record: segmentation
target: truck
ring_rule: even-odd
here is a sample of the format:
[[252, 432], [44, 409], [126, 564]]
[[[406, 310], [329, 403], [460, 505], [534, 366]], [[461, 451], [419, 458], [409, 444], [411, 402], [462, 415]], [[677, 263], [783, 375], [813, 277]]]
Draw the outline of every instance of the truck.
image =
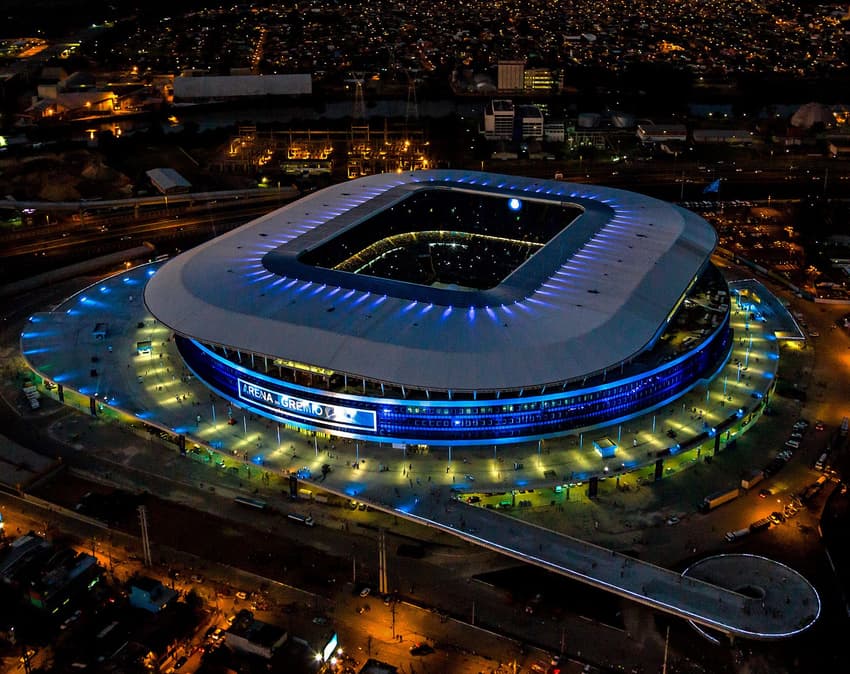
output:
[[304, 525], [304, 526], [313, 527], [315, 523], [313, 517], [310, 515], [303, 515], [296, 513], [290, 513], [287, 515], [287, 519], [292, 522]]
[[754, 522], [750, 524], [749, 529], [751, 532], [755, 532], [763, 530], [768, 528], [771, 526], [771, 522], [769, 518], [765, 517]]
[[751, 532], [750, 528], [746, 528], [733, 531], [727, 532], [725, 536], [726, 541], [732, 542], [750, 534]]
[[760, 482], [764, 479], [764, 470], [751, 470], [741, 479], [741, 489], [748, 490]]
[[739, 487], [732, 488], [734, 489], [715, 492], [705, 497], [700, 505], [700, 510], [705, 513], [710, 511], [719, 506], [737, 498], [740, 494]]

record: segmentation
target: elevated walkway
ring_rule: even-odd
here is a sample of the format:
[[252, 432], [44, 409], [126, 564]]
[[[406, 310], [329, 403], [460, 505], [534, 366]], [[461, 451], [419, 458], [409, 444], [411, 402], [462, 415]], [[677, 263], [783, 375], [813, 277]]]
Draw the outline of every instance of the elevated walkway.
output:
[[471, 506], [447, 496], [439, 488], [421, 499], [386, 501], [377, 487], [369, 487], [356, 498], [374, 503], [376, 507], [427, 526], [441, 529], [467, 541], [679, 617], [729, 636], [758, 640], [776, 640], [790, 637], [811, 627], [820, 615], [821, 603], [815, 588], [796, 571], [776, 561], [752, 555], [725, 555], [706, 558], [681, 574], [590, 543], [508, 517], [495, 511]]

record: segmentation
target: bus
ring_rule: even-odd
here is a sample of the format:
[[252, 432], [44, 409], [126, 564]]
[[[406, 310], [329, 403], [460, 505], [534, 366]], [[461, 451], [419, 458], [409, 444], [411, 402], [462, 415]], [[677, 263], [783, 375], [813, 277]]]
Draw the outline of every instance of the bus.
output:
[[290, 513], [286, 516], [291, 522], [302, 524], [306, 526], [310, 527], [314, 526], [314, 520], [312, 516], [308, 515], [307, 516], [295, 513]]
[[259, 499], [248, 497], [239, 496], [234, 498], [234, 503], [259, 510], [265, 510], [267, 507], [267, 503], [264, 501]]

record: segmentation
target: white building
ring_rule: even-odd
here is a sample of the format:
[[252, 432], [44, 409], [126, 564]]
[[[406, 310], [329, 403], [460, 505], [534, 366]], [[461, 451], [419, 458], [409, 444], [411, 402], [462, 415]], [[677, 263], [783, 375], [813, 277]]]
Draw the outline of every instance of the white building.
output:
[[642, 143], [654, 143], [677, 140], [684, 142], [687, 140], [687, 130], [685, 125], [677, 124], [653, 124], [643, 123], [638, 125], [637, 130], [637, 136]]
[[175, 194], [188, 192], [191, 188], [191, 183], [175, 170], [170, 168], [157, 168], [146, 171], [147, 176], [155, 188], [162, 194]]
[[550, 121], [548, 122], [544, 122], [543, 131], [544, 140], [548, 142], [556, 142], [561, 143], [565, 142], [566, 137], [565, 132], [565, 125], [563, 121], [555, 122]]
[[484, 134], [486, 139], [491, 140], [509, 140], [513, 139], [513, 135], [515, 116], [515, 109], [512, 101], [508, 100], [493, 100], [488, 103], [484, 115]]
[[272, 95], [299, 95], [312, 93], [312, 83], [311, 74], [302, 74], [271, 75], [259, 76], [244, 75], [228, 76], [183, 76], [174, 78], [174, 98], [183, 101], [267, 96]]
[[755, 140], [752, 132], [745, 129], [695, 129], [692, 133], [694, 143], [703, 144], [726, 144], [733, 145], [752, 144]]
[[522, 105], [517, 107], [516, 117], [519, 134], [521, 140], [533, 139], [534, 140], [542, 140], [544, 136], [544, 120], [542, 112], [538, 107], [531, 105]]

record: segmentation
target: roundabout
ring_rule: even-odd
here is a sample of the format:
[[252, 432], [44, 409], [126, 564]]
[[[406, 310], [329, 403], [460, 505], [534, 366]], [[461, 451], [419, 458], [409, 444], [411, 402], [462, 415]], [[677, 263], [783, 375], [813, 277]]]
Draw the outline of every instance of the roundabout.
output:
[[[821, 612], [821, 601], [816, 589], [799, 573], [782, 563], [761, 556], [745, 554], [724, 554], [704, 558], [689, 566], [682, 574], [683, 578], [703, 581], [729, 590], [734, 593], [742, 614], [754, 617], [749, 634], [739, 632], [739, 636], [757, 639], [765, 639], [765, 633], [770, 633], [775, 639], [793, 636], [810, 628], [817, 620]], [[716, 643], [718, 639], [709, 628], [690, 621], [693, 627], [708, 640]]]

